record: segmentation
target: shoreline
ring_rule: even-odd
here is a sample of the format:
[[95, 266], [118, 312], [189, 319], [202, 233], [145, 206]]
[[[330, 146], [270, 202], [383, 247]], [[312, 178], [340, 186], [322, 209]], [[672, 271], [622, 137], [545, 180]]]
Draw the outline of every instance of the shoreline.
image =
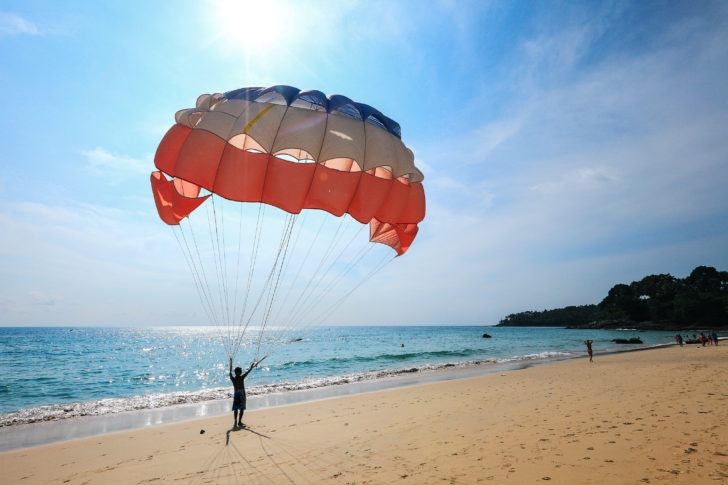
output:
[[[191, 421], [224, 415], [230, 412], [231, 398], [225, 398], [97, 415], [90, 415], [10, 425], [0, 427], [0, 452], [30, 448], [77, 439], [131, 430]], [[403, 388], [425, 384], [506, 372], [586, 358], [586, 350], [579, 355], [561, 355], [535, 359], [527, 359], [502, 362], [483, 362], [473, 365], [460, 367], [454, 363], [435, 370], [402, 371], [385, 377], [335, 384], [309, 389], [301, 389], [248, 396], [248, 411], [313, 402], [340, 397]], [[643, 351], [674, 346], [674, 342], [640, 347], [595, 352], [595, 357]]]
[[229, 415], [112, 433], [0, 453], [4, 483], [139, 483], [181, 481], [188, 483], [387, 483], [394, 480], [404, 483], [533, 483], [551, 479], [554, 483], [709, 483], [728, 480], [728, 395], [723, 384], [728, 378], [728, 346], [702, 348], [693, 345], [596, 356], [593, 365], [583, 358], [514, 370], [250, 411], [244, 417], [249, 428], [230, 428]]
[[[107, 414], [75, 417], [0, 427], [0, 452], [25, 449], [73, 440], [113, 433], [211, 418], [230, 414], [231, 398], [213, 400]], [[463, 368], [449, 368], [396, 375], [382, 378], [342, 384], [337, 384], [311, 389], [305, 389], [251, 396], [247, 400], [247, 411], [253, 411], [319, 401], [347, 396], [405, 388], [419, 385], [522, 369], [537, 365], [546, 365], [580, 357], [564, 357], [558, 360], [550, 359], [522, 361], [483, 365]]]

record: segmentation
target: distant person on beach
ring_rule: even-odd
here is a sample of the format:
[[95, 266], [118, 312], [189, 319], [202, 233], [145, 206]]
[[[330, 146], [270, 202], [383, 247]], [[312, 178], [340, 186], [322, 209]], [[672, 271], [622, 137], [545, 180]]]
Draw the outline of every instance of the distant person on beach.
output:
[[233, 404], [232, 409], [234, 413], [234, 427], [245, 427], [242, 421], [244, 411], [246, 408], [246, 396], [244, 382], [245, 379], [252, 370], [260, 364], [264, 358], [252, 363], [247, 371], [243, 375], [241, 367], [235, 367], [235, 376], [233, 376], [233, 360], [231, 356], [229, 363], [229, 376], [234, 387]]
[[593, 362], [593, 353], [592, 346], [593, 340], [585, 340], [584, 342], [587, 347], [587, 349], [589, 357], [589, 362]]
[[678, 333], [675, 337], [676, 340], [678, 344], [682, 347], [683, 345], [683, 339], [681, 335], [679, 334]]
[[718, 345], [718, 336], [716, 332], [714, 331], [712, 331], [711, 334], [713, 341], [716, 346]]
[[699, 340], [703, 347], [706, 345], [706, 338], [703, 332], [701, 332], [700, 335]]

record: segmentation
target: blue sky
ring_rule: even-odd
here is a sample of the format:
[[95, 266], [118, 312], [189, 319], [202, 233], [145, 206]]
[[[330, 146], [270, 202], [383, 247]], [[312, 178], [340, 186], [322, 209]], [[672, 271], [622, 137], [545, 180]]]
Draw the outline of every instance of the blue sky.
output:
[[728, 6], [720, 2], [376, 2], [222, 2], [6, 2], [0, 3], [0, 86], [4, 114], [0, 121], [0, 325], [142, 325], [206, 323], [181, 255], [169, 231], [156, 215], [148, 180], [157, 143], [172, 124], [175, 111], [193, 106], [198, 95], [245, 87], [283, 84], [341, 94], [376, 107], [401, 124], [403, 135], [425, 177], [428, 214], [411, 249], [364, 286], [335, 315], [336, 324], [493, 324], [511, 312], [599, 302], [613, 285], [661, 272], [683, 277], [700, 264], [728, 270]]

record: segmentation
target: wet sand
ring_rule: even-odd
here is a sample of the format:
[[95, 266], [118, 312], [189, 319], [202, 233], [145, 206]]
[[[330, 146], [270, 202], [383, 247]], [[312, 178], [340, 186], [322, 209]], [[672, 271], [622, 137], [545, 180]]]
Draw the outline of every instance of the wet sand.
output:
[[685, 346], [595, 357], [595, 364], [582, 359], [518, 370], [247, 412], [247, 429], [231, 429], [232, 415], [126, 431], [0, 453], [0, 483], [330, 483], [543, 483], [728, 483], [728, 344], [717, 347]]

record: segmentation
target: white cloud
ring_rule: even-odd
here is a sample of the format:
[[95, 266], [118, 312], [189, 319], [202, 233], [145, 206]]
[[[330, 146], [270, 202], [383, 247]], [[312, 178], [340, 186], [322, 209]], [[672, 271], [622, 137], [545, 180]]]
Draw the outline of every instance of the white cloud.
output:
[[148, 173], [153, 165], [151, 161], [151, 157], [143, 159], [134, 158], [126, 155], [115, 154], [100, 147], [89, 150], [84, 150], [80, 152], [86, 157], [89, 169], [99, 174], [113, 173], [113, 175], [121, 175], [133, 173]]
[[600, 189], [604, 186], [618, 181], [615, 169], [611, 167], [599, 166], [592, 167], [580, 167], [572, 170], [555, 180], [548, 180], [540, 182], [530, 187], [534, 191], [549, 195], [554, 194], [562, 194], [565, 192], [575, 192], [587, 190], [595, 191]]
[[[728, 50], [723, 29], [678, 20], [652, 48], [615, 51], [596, 57], [591, 47], [609, 27], [602, 19], [539, 35], [524, 44], [523, 57], [513, 59], [514, 102], [497, 118], [489, 117], [463, 137], [444, 136], [438, 140], [418, 144], [418, 154], [437, 170], [424, 170], [429, 212], [407, 257], [413, 260], [408, 278], [418, 282], [419, 300], [423, 306], [422, 319], [441, 314], [445, 304], [454, 322], [473, 323], [472, 315], [485, 315], [488, 324], [513, 311], [598, 302], [614, 284], [665, 271], [684, 277], [695, 265], [706, 264], [724, 268], [728, 264], [726, 219], [728, 174], [725, 169], [728, 141], [725, 136], [728, 117], [723, 100], [728, 79]], [[488, 197], [487, 211], [471, 202], [476, 191]], [[463, 132], [462, 126], [453, 126], [452, 133]]]
[[15, 14], [0, 12], [0, 35], [40, 35], [41, 33], [35, 24]]
[[519, 131], [523, 125], [523, 118], [512, 118], [486, 124], [469, 134], [468, 138], [477, 142], [473, 144], [471, 156], [467, 159], [473, 163], [477, 163], [481, 162], [494, 150], [505, 142], [517, 136]]
[[[522, 43], [514, 49], [503, 40], [475, 34], [483, 17], [453, 2], [451, 18], [437, 14], [437, 22], [454, 19], [454, 36], [434, 39], [418, 27], [421, 19], [432, 23], [431, 8], [405, 14], [406, 7], [367, 8], [360, 16], [352, 4], [335, 3], [326, 12], [329, 23], [347, 29], [319, 29], [289, 46], [275, 62], [261, 64], [251, 81], [246, 62], [235, 63], [245, 84], [267, 85], [282, 82], [275, 74], [275, 65], [316, 70], [298, 78], [324, 77], [316, 87], [326, 90], [334, 78], [324, 73], [346, 69], [351, 79], [367, 79], [358, 68], [392, 77], [391, 90], [403, 89], [389, 104], [400, 110], [408, 97], [436, 106], [446, 92], [450, 101], [436, 118], [419, 114], [420, 123], [438, 126], [428, 140], [416, 140], [416, 130], [400, 117], [425, 178], [427, 216], [411, 249], [355, 293], [342, 311], [344, 323], [494, 323], [509, 312], [598, 301], [612, 285], [661, 271], [683, 276], [700, 263], [726, 268], [728, 198], [723, 194], [728, 184], [725, 91], [728, 80], [728, 49], [724, 27], [711, 27], [706, 19], [662, 21], [658, 32], [639, 24], [640, 42], [603, 37], [619, 20], [619, 13], [602, 11], [576, 19], [572, 9], [554, 9], [549, 19], [533, 18], [523, 30], [508, 33], [506, 42]], [[140, 193], [120, 195], [107, 204], [122, 207], [133, 198], [137, 213], [95, 205], [28, 202], [0, 208], [0, 275], [0, 315], [9, 323], [192, 323], [201, 310], [188, 272], [172, 238], [154, 215], [154, 204]], [[138, 158], [99, 147], [82, 152], [89, 171], [116, 177], [150, 173], [151, 156]], [[378, 56], [382, 45], [407, 53], [411, 69], [423, 82], [412, 84], [406, 75], [392, 76], [386, 64], [395, 56]], [[467, 77], [443, 87], [439, 76], [445, 57], [430, 46], [433, 39], [446, 53], [446, 66], [467, 66]], [[172, 122], [165, 114], [130, 128], [160, 136]], [[353, 45], [365, 42], [376, 61], [349, 59]], [[297, 31], [304, 32], [321, 18], [321, 8], [308, 10]], [[372, 99], [360, 98], [383, 109], [375, 98], [390, 96], [389, 85]], [[43, 311], [41, 302], [54, 302], [53, 312]], [[322, 52], [327, 55], [305, 57], [300, 52]], [[467, 96], [457, 89], [460, 83], [469, 86]], [[489, 54], [496, 47], [504, 58]], [[408, 85], [397, 89], [399, 77]]]
[[0, 324], [107, 324], [127, 325], [182, 322], [187, 318], [175, 305], [166, 306], [166, 317], [158, 301], [173, 301], [181, 296], [187, 301], [194, 301], [195, 296], [188, 287], [188, 275], [182, 257], [176, 257], [174, 239], [153, 214], [153, 205], [150, 200], [150, 213], [145, 216], [127, 213], [123, 210], [85, 204], [66, 203], [46, 204], [31, 202], [4, 205], [0, 213], [0, 271], [5, 277], [0, 280]]
[[31, 290], [27, 293], [30, 300], [30, 304], [34, 305], [53, 306], [60, 302], [63, 299], [55, 295], [47, 294], [44, 292], [36, 290]]

